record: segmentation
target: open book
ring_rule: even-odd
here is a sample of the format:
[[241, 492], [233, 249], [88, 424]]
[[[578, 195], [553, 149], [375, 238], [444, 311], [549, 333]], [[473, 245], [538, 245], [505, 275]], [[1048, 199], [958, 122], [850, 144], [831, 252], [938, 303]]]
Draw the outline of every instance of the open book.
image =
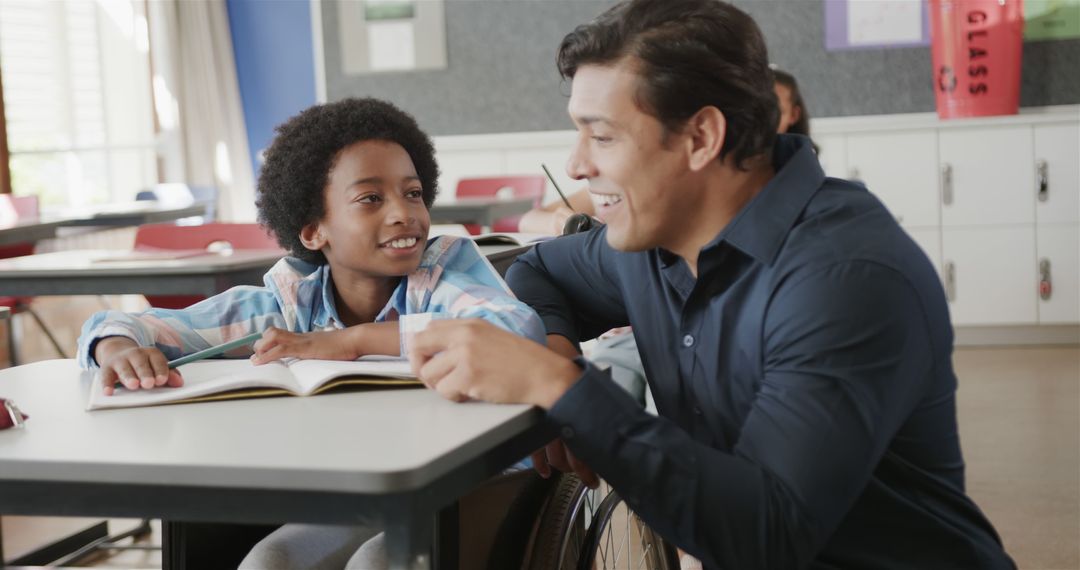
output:
[[176, 388], [162, 387], [146, 390], [129, 391], [118, 384], [112, 396], [105, 396], [100, 373], [96, 375], [91, 386], [87, 410], [134, 407], [278, 395], [309, 396], [343, 385], [362, 385], [378, 387], [423, 385], [414, 377], [407, 359], [381, 356], [368, 356], [355, 361], [309, 360], [288, 359], [256, 366], [247, 359], [207, 359], [178, 367], [184, 379], [184, 386]]

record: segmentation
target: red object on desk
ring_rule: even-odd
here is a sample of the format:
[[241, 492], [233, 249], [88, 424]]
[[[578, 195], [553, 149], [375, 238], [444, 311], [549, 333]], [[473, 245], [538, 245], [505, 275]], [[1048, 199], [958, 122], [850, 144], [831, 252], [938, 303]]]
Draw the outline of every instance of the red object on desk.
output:
[[[170, 224], [153, 224], [140, 226], [136, 231], [134, 250], [141, 251], [212, 249], [216, 245], [237, 250], [270, 250], [281, 248], [262, 226], [252, 223], [210, 223], [196, 226], [181, 226]], [[169, 295], [167, 296], [147, 296], [148, 302], [155, 308], [177, 309], [184, 308], [206, 298], [198, 295]]]
[[[476, 197], [496, 197], [502, 189], [509, 188], [514, 198], [532, 198], [534, 202], [533, 207], [539, 207], [543, 198], [546, 182], [546, 178], [542, 175], [525, 175], [482, 178], [464, 178], [459, 181], [454, 194], [457, 198]], [[520, 216], [513, 216], [493, 221], [491, 232], [517, 232]], [[470, 234], [477, 235], [481, 233], [481, 227], [476, 224], [464, 224]]]
[[16, 427], [21, 427], [30, 416], [24, 414], [9, 400], [0, 397], [0, 430]]

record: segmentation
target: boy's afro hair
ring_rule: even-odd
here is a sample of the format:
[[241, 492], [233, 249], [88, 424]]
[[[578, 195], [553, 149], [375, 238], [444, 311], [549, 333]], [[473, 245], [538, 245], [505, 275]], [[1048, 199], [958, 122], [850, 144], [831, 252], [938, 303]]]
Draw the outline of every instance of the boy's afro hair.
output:
[[321, 220], [325, 214], [324, 190], [328, 184], [329, 174], [342, 150], [356, 143], [371, 140], [379, 140], [397, 143], [409, 154], [420, 180], [425, 205], [430, 207], [438, 191], [437, 182], [439, 173], [432, 141], [418, 126], [414, 118], [390, 103], [372, 98], [348, 98], [341, 101], [310, 107], [279, 126], [274, 140], [267, 150], [258, 183], [256, 203], [259, 221], [275, 236], [279, 244], [294, 256], [314, 264], [325, 264], [326, 260], [321, 251], [310, 251], [300, 242], [300, 233], [303, 227]]

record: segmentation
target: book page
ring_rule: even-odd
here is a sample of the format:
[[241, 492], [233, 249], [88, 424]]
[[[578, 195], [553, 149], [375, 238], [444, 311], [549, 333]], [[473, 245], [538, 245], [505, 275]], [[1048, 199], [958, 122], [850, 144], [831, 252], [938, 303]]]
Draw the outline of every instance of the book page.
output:
[[365, 356], [358, 360], [350, 361], [316, 360], [290, 360], [288, 365], [299, 385], [300, 393], [305, 395], [313, 393], [322, 385], [336, 378], [351, 377], [368, 379], [376, 384], [381, 380], [415, 380], [408, 359], [386, 356]]
[[128, 390], [118, 384], [112, 396], [103, 395], [100, 371], [95, 377], [89, 397], [88, 410], [146, 406], [182, 401], [214, 394], [252, 388], [274, 388], [297, 394], [302, 392], [290, 370], [284, 363], [276, 362], [256, 366], [247, 359], [206, 359], [178, 367], [184, 379], [184, 385], [176, 388], [159, 387], [148, 390]]

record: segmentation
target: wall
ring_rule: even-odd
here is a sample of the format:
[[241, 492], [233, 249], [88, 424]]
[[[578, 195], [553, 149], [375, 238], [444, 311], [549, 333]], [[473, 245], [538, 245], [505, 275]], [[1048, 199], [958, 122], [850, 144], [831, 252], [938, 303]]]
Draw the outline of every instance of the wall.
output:
[[[571, 129], [565, 110], [568, 87], [560, 82], [554, 63], [555, 51], [563, 36], [614, 3], [610, 0], [446, 0], [448, 66], [447, 70], [350, 76], [342, 76], [336, 0], [322, 0], [315, 6], [321, 11], [328, 100], [351, 96], [375, 96], [392, 100], [413, 113], [430, 133], [440, 135], [541, 131]], [[822, 117], [927, 112], [934, 111], [929, 48], [913, 48], [827, 52], [823, 46], [823, 0], [739, 1], [735, 3], [755, 17], [768, 40], [772, 62], [797, 73], [813, 116]], [[316, 101], [309, 0], [228, 0], [237, 66], [253, 154], [268, 145], [276, 125]], [[1080, 40], [1026, 42], [1024, 52], [1021, 105], [1025, 107], [1080, 103]]]
[[254, 174], [259, 172], [258, 154], [272, 141], [275, 127], [289, 117], [315, 103], [316, 98], [310, 5], [309, 0], [228, 0], [227, 4], [233, 41], [235, 59]]
[[[448, 69], [437, 71], [346, 76], [340, 74], [340, 44], [335, 0], [321, 1], [328, 100], [351, 96], [374, 96], [392, 100], [413, 113], [431, 134], [462, 134], [569, 129], [565, 111], [567, 86], [561, 84], [553, 61], [561, 37], [614, 3], [606, 0], [563, 0], [533, 1], [511, 0], [446, 0], [446, 12]], [[823, 0], [743, 1], [734, 2], [755, 17], [768, 40], [772, 61], [796, 74], [804, 88], [812, 114], [820, 117], [925, 112], [934, 111], [929, 48], [826, 52], [823, 45]], [[1022, 107], [1080, 103], [1080, 40], [1026, 42], [1023, 62]]]

